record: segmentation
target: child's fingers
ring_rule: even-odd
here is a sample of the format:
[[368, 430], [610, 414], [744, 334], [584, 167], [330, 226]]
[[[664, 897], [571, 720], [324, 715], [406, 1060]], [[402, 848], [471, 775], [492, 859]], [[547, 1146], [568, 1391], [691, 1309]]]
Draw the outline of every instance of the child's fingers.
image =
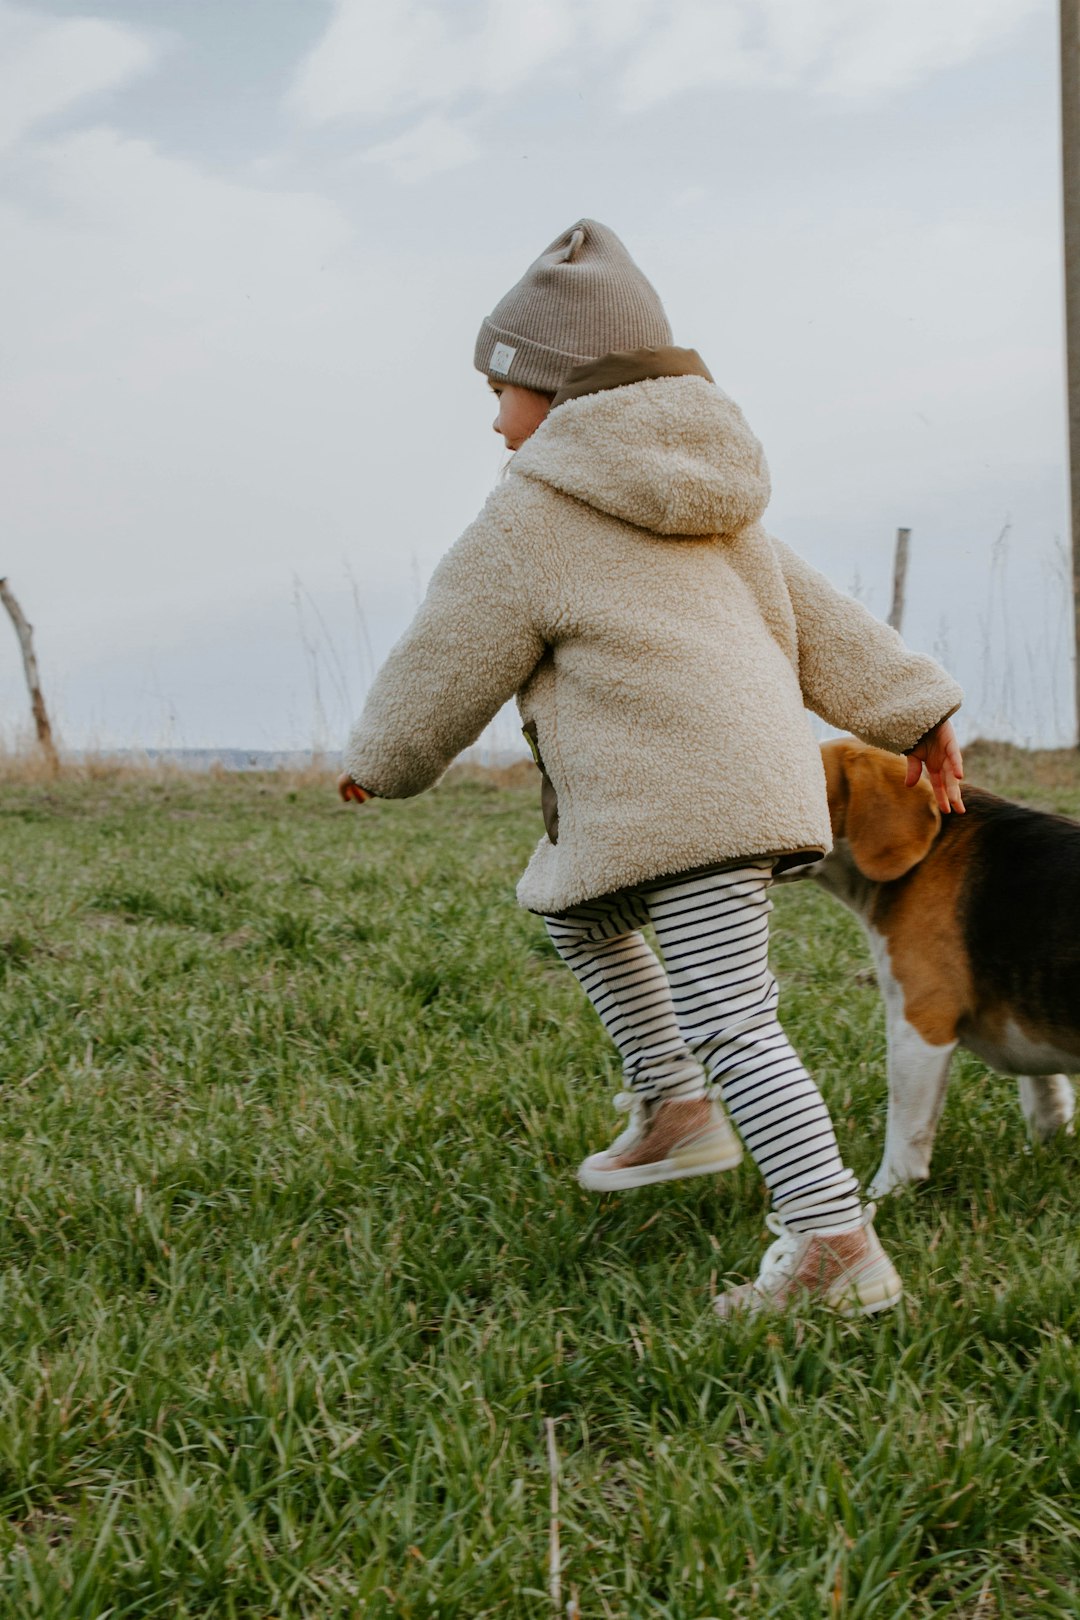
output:
[[942, 764], [932, 751], [925, 762], [927, 775], [930, 782], [935, 801], [942, 814], [950, 814], [951, 806], [945, 783]]
[[964, 777], [964, 772], [962, 751], [950, 722], [946, 739], [946, 757], [945, 764], [946, 784], [949, 798], [954, 811], [961, 814], [966, 813], [960, 785]]
[[342, 774], [338, 779], [337, 786], [339, 795], [344, 802], [364, 803], [371, 796], [347, 774]]
[[905, 785], [910, 788], [915, 786], [921, 779], [923, 767], [922, 760], [913, 753], [907, 756], [906, 763], [906, 770]]
[[946, 721], [942, 728], [940, 737], [945, 768], [952, 773], [958, 781], [963, 779], [964, 775], [962, 752], [954, 729], [950, 721]]
[[954, 811], [961, 814], [965, 813], [960, 784], [953, 772], [949, 761], [945, 760], [942, 764], [933, 766], [928, 763], [927, 768], [939, 810], [946, 815]]
[[965, 813], [960, 782], [958, 775], [962, 775], [962, 771], [957, 774], [954, 769], [948, 769], [945, 776], [945, 783], [946, 791], [952, 810], [960, 814]]

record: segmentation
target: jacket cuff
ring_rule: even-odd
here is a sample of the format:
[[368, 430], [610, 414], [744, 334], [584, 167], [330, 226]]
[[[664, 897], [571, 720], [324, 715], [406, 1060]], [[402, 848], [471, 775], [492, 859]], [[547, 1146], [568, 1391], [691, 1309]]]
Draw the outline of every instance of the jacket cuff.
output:
[[901, 751], [903, 755], [910, 755], [925, 739], [929, 734], [958, 712], [962, 705], [962, 701], [958, 701], [950, 708], [933, 724], [925, 729], [915, 741]]

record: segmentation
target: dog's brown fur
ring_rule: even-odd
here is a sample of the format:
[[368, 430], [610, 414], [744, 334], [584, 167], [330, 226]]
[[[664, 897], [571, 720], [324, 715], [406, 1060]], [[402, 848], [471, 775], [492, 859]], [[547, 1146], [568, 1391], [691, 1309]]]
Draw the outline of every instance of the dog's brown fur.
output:
[[871, 1189], [879, 1193], [927, 1174], [952, 1051], [962, 1043], [997, 1068], [1020, 1076], [1022, 1105], [1034, 1132], [1043, 1137], [1071, 1124], [1073, 1091], [1061, 1069], [1080, 1070], [1080, 823], [1021, 809], [978, 789], [965, 789], [967, 814], [941, 817], [925, 777], [914, 789], [905, 787], [906, 761], [848, 738], [822, 745], [835, 850], [808, 873], [857, 913], [870, 939], [888, 1012], [889, 1119], [885, 1155]]

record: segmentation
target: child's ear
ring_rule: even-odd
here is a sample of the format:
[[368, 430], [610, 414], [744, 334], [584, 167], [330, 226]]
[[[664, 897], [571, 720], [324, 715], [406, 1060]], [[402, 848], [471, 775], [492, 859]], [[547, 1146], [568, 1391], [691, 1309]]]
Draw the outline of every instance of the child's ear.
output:
[[847, 800], [843, 834], [848, 839], [855, 865], [872, 882], [892, 882], [905, 875], [927, 855], [938, 833], [942, 819], [926, 777], [910, 789], [905, 785], [906, 759], [873, 748], [848, 748], [844, 760]]

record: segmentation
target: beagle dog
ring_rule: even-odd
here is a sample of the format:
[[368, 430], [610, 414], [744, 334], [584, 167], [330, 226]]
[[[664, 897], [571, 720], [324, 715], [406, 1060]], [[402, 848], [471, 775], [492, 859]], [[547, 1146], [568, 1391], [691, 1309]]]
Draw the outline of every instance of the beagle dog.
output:
[[857, 914], [868, 936], [886, 1008], [888, 1107], [884, 1154], [869, 1191], [873, 1197], [927, 1177], [952, 1054], [961, 1044], [992, 1067], [1018, 1077], [1020, 1102], [1030, 1130], [1041, 1141], [1072, 1125], [1075, 1092], [1064, 1071], [1080, 1072], [1080, 822], [1033, 811], [964, 785], [966, 814], [941, 816], [925, 775], [913, 789], [905, 786], [906, 760], [851, 739], [822, 745], [834, 844], [832, 854], [805, 872]]

